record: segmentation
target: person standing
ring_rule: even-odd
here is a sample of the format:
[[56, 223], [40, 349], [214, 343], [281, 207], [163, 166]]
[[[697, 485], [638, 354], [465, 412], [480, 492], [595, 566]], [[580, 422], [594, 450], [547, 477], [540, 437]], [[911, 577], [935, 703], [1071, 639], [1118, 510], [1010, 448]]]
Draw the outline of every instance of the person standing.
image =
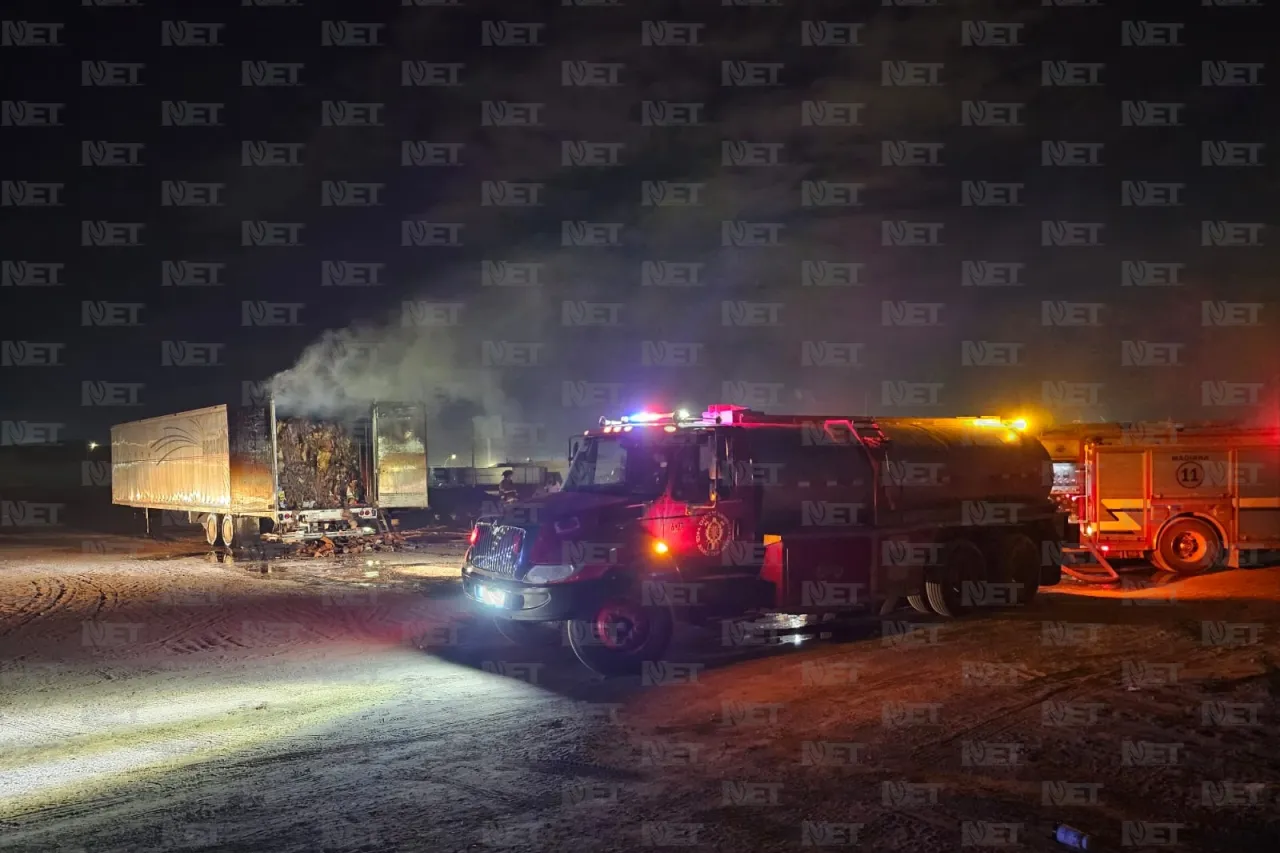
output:
[[518, 493], [516, 486], [513, 480], [514, 472], [511, 470], [505, 470], [498, 488], [499, 500], [504, 503], [511, 502], [517, 499]]

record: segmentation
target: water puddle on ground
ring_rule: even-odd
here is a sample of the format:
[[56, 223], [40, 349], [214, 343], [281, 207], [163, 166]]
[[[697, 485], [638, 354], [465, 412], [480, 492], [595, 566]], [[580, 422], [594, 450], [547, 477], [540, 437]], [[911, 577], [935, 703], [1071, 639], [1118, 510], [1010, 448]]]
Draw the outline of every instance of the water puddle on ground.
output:
[[169, 554], [138, 556], [133, 558], [138, 561], [168, 561], [204, 557], [212, 557], [214, 553], [206, 551], [193, 551], [174, 554]]

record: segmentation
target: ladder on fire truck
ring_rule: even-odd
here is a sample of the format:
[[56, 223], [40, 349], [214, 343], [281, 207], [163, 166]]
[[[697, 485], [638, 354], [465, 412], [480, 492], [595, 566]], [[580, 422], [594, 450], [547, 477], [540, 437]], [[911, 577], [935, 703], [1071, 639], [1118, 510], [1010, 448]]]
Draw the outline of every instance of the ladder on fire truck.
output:
[[1102, 550], [1092, 543], [1083, 543], [1073, 547], [1064, 547], [1061, 552], [1061, 567], [1064, 573], [1081, 582], [1094, 584], [1115, 583], [1120, 580], [1119, 575], [1111, 565]]

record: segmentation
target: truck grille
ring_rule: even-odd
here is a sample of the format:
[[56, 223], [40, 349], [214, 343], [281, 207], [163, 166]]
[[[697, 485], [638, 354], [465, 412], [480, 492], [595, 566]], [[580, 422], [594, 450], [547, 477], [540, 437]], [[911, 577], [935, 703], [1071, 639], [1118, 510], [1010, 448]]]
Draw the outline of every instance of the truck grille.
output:
[[473, 566], [484, 571], [507, 575], [514, 575], [519, 565], [524, 538], [524, 530], [517, 527], [481, 523], [477, 525], [478, 535], [475, 544], [471, 547], [470, 562]]

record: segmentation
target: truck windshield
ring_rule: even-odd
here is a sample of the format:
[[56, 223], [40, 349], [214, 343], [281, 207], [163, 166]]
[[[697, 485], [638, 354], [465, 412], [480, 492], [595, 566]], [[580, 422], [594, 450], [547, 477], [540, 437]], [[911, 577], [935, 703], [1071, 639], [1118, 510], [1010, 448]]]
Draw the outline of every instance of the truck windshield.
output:
[[574, 458], [561, 491], [595, 492], [655, 499], [664, 492], [669, 471], [667, 448], [631, 441], [623, 441], [621, 437], [608, 436], [587, 438]]

